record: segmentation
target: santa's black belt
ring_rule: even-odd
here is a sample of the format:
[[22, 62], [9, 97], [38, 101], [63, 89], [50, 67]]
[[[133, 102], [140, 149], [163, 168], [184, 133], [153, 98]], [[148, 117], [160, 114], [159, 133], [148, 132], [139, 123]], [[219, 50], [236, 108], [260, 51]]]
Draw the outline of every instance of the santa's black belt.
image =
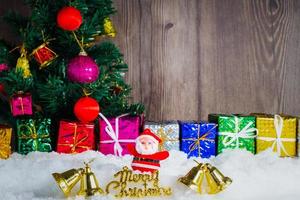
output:
[[156, 160], [144, 158], [133, 157], [135, 158], [132, 160], [137, 161], [141, 161], [155, 163], [159, 163], [159, 160]]

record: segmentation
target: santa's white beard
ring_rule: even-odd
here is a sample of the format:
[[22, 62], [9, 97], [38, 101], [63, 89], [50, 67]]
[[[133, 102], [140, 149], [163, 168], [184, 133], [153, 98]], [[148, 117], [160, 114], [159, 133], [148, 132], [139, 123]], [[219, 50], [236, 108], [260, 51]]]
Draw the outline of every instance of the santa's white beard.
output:
[[135, 149], [136, 147], [136, 151], [140, 154], [145, 155], [150, 155], [158, 152], [158, 145], [154, 145], [150, 148], [146, 149], [144, 147], [140, 141], [137, 141], [136, 144]]

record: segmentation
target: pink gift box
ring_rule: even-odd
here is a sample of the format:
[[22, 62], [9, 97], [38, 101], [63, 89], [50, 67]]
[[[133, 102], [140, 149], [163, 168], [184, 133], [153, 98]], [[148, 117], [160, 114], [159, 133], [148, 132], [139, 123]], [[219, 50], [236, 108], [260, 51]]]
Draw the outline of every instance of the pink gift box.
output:
[[24, 115], [32, 115], [32, 97], [30, 93], [26, 93], [24, 94], [16, 94], [12, 96], [10, 101], [11, 105], [11, 108], [12, 114], [15, 118], [15, 116]]
[[95, 146], [94, 133], [94, 124], [89, 124], [77, 122], [63, 121], [64, 120], [60, 121], [60, 122], [58, 138], [57, 147], [57, 152], [60, 153], [67, 153], [71, 154], [80, 153], [84, 151], [91, 150], [93, 150]]
[[122, 156], [128, 154], [130, 154], [127, 148], [127, 143], [135, 143], [135, 139], [138, 137], [141, 130], [142, 123], [143, 121], [141, 116], [136, 116], [122, 115], [118, 117], [107, 118], [101, 114], [100, 115], [101, 117], [99, 121], [100, 131], [100, 140], [98, 150], [104, 154], [113, 154], [117, 156]]

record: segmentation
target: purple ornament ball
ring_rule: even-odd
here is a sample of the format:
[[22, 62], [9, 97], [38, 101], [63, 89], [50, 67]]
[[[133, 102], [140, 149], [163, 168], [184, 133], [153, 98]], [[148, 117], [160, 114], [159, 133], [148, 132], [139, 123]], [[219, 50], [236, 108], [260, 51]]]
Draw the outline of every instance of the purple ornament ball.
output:
[[86, 55], [79, 55], [76, 57], [71, 59], [68, 64], [67, 71], [67, 75], [69, 79], [69, 80], [80, 83], [91, 83], [97, 80], [99, 75], [99, 68], [95, 62], [92, 58]]

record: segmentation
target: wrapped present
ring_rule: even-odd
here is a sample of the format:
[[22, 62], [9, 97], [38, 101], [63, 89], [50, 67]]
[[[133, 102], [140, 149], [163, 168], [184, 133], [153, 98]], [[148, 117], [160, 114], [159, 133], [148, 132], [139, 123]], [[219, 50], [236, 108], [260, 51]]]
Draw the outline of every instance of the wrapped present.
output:
[[300, 118], [298, 118], [297, 124], [298, 122], [297, 133], [297, 149], [298, 153], [297, 151], [297, 156], [300, 156]]
[[255, 154], [255, 140], [257, 128], [256, 130], [255, 125], [255, 116], [231, 115], [223, 115], [209, 114], [209, 120], [213, 122], [218, 122], [218, 141], [217, 154], [221, 153], [225, 149], [245, 149]]
[[188, 122], [180, 122], [181, 141], [180, 146], [181, 151], [187, 153], [188, 157], [193, 157], [191, 156], [197, 157], [208, 158], [216, 155], [216, 144], [217, 128], [217, 124], [213, 123], [200, 122], [200, 123], [195, 122], [191, 121], [186, 121]]
[[256, 144], [256, 149], [257, 153], [258, 153], [270, 148], [280, 156], [283, 157], [289, 156], [290, 157], [296, 156], [296, 150], [297, 118], [290, 116], [271, 115], [261, 114], [255, 114], [256, 118], [256, 122], [258, 131], [258, 135]]
[[100, 129], [100, 140], [98, 150], [104, 154], [113, 154], [117, 156], [122, 156], [126, 154], [131, 154], [128, 150], [127, 143], [135, 143], [135, 140], [139, 135], [143, 121], [141, 116], [130, 116], [126, 114], [116, 117], [106, 118], [103, 114], [99, 113], [100, 117], [99, 123]]
[[83, 123], [79, 122], [75, 122], [63, 121], [64, 120], [60, 121], [60, 122], [58, 138], [57, 147], [57, 152], [60, 153], [70, 153], [68, 154], [80, 153], [84, 151], [90, 150], [94, 150], [95, 148], [94, 126], [94, 124]]
[[12, 114], [15, 118], [15, 116], [26, 115], [32, 115], [32, 97], [30, 93], [25, 93], [19, 92], [19, 93], [12, 96], [10, 101]]
[[161, 138], [162, 142], [161, 144], [160, 142], [160, 151], [165, 150], [169, 151], [172, 150], [180, 150], [179, 143], [179, 125], [177, 121], [167, 121], [162, 123], [147, 121], [149, 122], [145, 122], [145, 128], [148, 128], [159, 137]]
[[11, 145], [10, 147], [11, 142], [12, 132], [12, 128], [7, 126], [1, 125], [0, 126], [0, 159], [7, 159], [11, 153]]
[[18, 148], [18, 152], [22, 154], [26, 154], [33, 151], [48, 152], [52, 150], [51, 146], [50, 131], [51, 119], [45, 118], [43, 119], [18, 119], [17, 122], [17, 126]]

